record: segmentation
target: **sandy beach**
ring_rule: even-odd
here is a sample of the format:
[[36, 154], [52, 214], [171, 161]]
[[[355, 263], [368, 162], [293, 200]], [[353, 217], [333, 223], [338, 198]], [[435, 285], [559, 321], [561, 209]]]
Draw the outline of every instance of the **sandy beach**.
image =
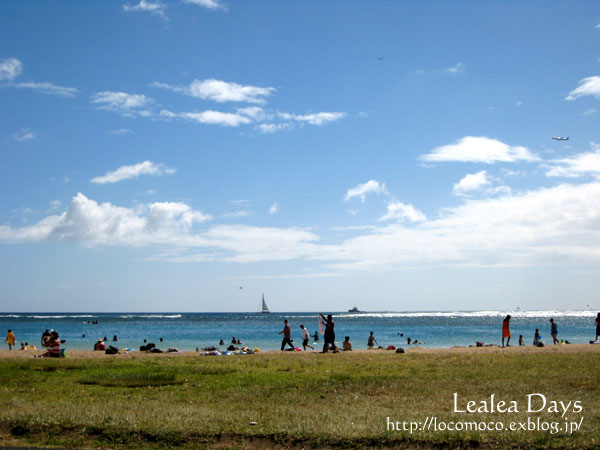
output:
[[[564, 354], [573, 353], [600, 354], [600, 344], [565, 344], [561, 345], [552, 345], [543, 347], [525, 346], [513, 346], [504, 348], [497, 346], [475, 347], [427, 348], [417, 346], [408, 348], [404, 347], [405, 353], [409, 355], [416, 354], [489, 354], [539, 354], [556, 353]], [[184, 351], [177, 353], [150, 353], [137, 351], [112, 355], [108, 355], [100, 351], [72, 350], [66, 349], [67, 358], [127, 358], [136, 359], [140, 358], [191, 357], [205, 356], [203, 351]], [[0, 359], [28, 359], [45, 352], [39, 349], [37, 350], [0, 350]], [[292, 357], [299, 354], [308, 354], [321, 355], [320, 351], [296, 352], [271, 350], [256, 353], [252, 356], [280, 354], [285, 357]], [[353, 355], [371, 354], [375, 353], [384, 354], [396, 354], [393, 350], [375, 349], [371, 350], [358, 350], [350, 352], [328, 353], [333, 356], [342, 354]]]

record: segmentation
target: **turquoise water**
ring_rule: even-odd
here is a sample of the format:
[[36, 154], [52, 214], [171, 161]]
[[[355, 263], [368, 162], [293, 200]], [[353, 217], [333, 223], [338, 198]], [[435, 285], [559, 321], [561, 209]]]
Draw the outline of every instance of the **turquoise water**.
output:
[[[269, 314], [251, 313], [0, 313], [0, 331], [4, 333], [10, 328], [14, 331], [18, 344], [22, 341], [39, 347], [41, 335], [45, 329], [56, 329], [65, 341], [64, 347], [68, 349], [92, 349], [97, 339], [107, 337], [111, 342], [114, 335], [118, 336], [117, 348], [139, 348], [143, 341], [152, 342], [162, 349], [176, 347], [183, 351], [210, 346], [217, 346], [222, 338], [228, 346], [233, 336], [252, 348], [257, 347], [263, 350], [280, 349], [281, 337], [277, 333], [283, 329], [283, 320], [287, 319], [292, 327], [292, 338], [297, 345], [301, 345], [300, 324], [304, 324], [312, 335], [317, 328], [317, 313], [273, 313]], [[366, 349], [369, 332], [373, 331], [379, 344], [407, 347], [407, 336], [422, 342], [424, 347], [445, 347], [474, 345], [478, 340], [487, 344], [500, 344], [502, 321], [506, 314], [511, 314], [511, 344], [517, 345], [519, 334], [523, 335], [526, 345], [531, 345], [535, 329], [539, 329], [545, 344], [551, 344], [549, 317], [553, 317], [558, 326], [559, 337], [573, 343], [586, 343], [595, 338], [595, 311], [473, 311], [469, 312], [390, 312], [334, 313], [336, 343], [340, 344], [348, 335], [355, 349]], [[322, 348], [322, 336], [316, 347]], [[98, 320], [98, 324], [87, 323]]]

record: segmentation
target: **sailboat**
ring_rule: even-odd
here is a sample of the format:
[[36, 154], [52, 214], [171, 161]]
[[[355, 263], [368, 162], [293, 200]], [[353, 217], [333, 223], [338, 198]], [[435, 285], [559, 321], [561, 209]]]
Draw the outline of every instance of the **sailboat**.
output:
[[269, 314], [270, 312], [270, 311], [265, 301], [264, 296], [264, 292], [262, 295], [262, 306], [261, 313], [265, 314]]

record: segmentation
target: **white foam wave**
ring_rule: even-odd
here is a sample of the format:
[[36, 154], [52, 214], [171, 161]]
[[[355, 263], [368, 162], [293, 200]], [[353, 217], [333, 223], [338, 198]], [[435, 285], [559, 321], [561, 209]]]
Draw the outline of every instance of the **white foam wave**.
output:
[[374, 312], [350, 313], [334, 314], [335, 317], [342, 318], [365, 317], [381, 318], [442, 317], [450, 318], [489, 317], [503, 317], [509, 314], [514, 318], [539, 318], [562, 317], [595, 317], [598, 313], [594, 311], [563, 311], [553, 310], [531, 311], [519, 311], [453, 311], [409, 312]]
[[89, 315], [27, 315], [25, 316], [21, 316], [26, 318], [41, 319], [54, 319], [73, 318], [92, 318], [97, 316]]
[[131, 314], [127, 315], [120, 315], [119, 318], [129, 319], [146, 318], [161, 319], [159, 318], [174, 319], [180, 318], [183, 316], [180, 314], [167, 315], [159, 314], [153, 314], [149, 315], [139, 314]]

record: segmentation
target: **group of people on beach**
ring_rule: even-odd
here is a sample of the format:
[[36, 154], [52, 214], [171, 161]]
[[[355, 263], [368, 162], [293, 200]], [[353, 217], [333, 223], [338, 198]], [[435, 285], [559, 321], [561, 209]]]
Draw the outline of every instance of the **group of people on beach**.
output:
[[[325, 353], [331, 350], [333, 352], [338, 352], [339, 348], [335, 345], [335, 324], [332, 315], [330, 314], [326, 316], [319, 312], [319, 317], [324, 329], [324, 344], [322, 349], [322, 353]], [[281, 351], [285, 350], [286, 345], [289, 346], [289, 350], [297, 350], [301, 348], [295, 347], [291, 338], [291, 327], [287, 319], [284, 319], [284, 329], [277, 334], [283, 335], [281, 346]], [[300, 327], [302, 335], [302, 349], [306, 352], [307, 347], [315, 351], [314, 347], [309, 344], [309, 341], [311, 336], [307, 328], [301, 323]], [[343, 345], [343, 350], [348, 351], [352, 350], [352, 346], [348, 336], [346, 336]], [[315, 331], [315, 340], [318, 340], [318, 335]]]
[[[510, 347], [510, 341], [511, 337], [510, 328], [511, 315], [507, 315], [504, 319], [502, 325], [502, 347]], [[553, 345], [562, 344], [562, 343], [569, 344], [569, 341], [565, 340], [558, 340], [558, 328], [553, 318], [549, 318], [550, 326], [550, 334], [553, 340]], [[542, 340], [538, 329], [536, 327], [534, 335], [533, 344], [535, 346], [545, 346]], [[590, 343], [597, 342], [600, 335], [600, 313], [598, 313], [595, 320], [596, 332], [595, 340]], [[519, 347], [524, 345], [523, 335], [519, 335]], [[504, 343], [506, 338], [506, 344]]]

